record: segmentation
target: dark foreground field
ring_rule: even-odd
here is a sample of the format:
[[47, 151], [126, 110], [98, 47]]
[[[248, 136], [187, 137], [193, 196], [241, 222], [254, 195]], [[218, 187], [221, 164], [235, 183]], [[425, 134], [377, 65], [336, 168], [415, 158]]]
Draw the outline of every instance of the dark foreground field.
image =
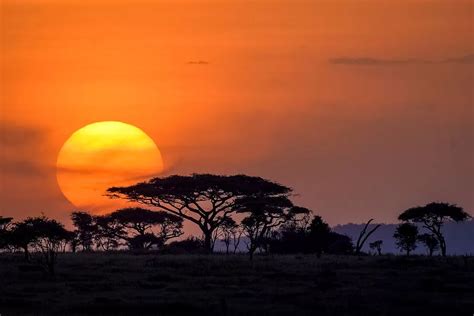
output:
[[258, 257], [251, 263], [246, 256], [233, 256], [161, 255], [99, 254], [65, 254], [60, 257], [56, 277], [50, 278], [41, 271], [35, 271], [24, 265], [21, 255], [0, 255], [0, 312], [2, 316], [24, 314], [47, 315], [53, 314], [64, 315], [195, 315], [207, 313], [214, 315], [275, 315], [379, 315], [472, 315], [474, 311], [474, 258], [451, 257], [447, 258], [358, 257], [339, 257], [329, 256], [318, 259], [313, 256], [290, 256]]

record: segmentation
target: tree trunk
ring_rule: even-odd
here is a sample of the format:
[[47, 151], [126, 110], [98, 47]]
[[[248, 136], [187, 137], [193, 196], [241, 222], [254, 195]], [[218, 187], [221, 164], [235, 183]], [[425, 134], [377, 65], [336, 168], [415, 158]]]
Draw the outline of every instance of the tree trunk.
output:
[[27, 262], [29, 262], [29, 255], [28, 246], [24, 246], [26, 247], [23, 247], [24, 251], [24, 257]]
[[203, 232], [204, 234], [204, 246], [206, 253], [210, 254], [211, 253], [213, 252], [212, 241], [212, 230], [211, 232], [207, 231], [209, 232]]
[[254, 252], [256, 251], [256, 247], [252, 246], [251, 247], [249, 250], [250, 261], [252, 261], [254, 256]]
[[433, 227], [431, 226], [425, 225], [436, 237], [439, 243], [440, 250], [443, 257], [446, 256], [446, 243], [443, 235], [441, 232], [441, 226], [437, 226]]
[[440, 247], [443, 258], [444, 257], [446, 256], [446, 244], [445, 240], [443, 236], [439, 236]]
[[55, 254], [53, 250], [49, 250], [48, 255], [49, 257], [47, 261], [48, 268], [50, 275], [54, 275], [55, 273]]

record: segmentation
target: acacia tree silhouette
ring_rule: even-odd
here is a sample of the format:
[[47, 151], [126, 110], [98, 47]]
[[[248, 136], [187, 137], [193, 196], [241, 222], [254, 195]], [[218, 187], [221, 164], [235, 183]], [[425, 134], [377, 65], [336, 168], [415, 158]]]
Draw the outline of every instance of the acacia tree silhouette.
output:
[[404, 212], [399, 215], [398, 219], [407, 222], [418, 223], [422, 223], [424, 228], [428, 229], [436, 238], [438, 241], [442, 256], [446, 256], [446, 242], [441, 230], [443, 225], [447, 221], [452, 221], [459, 222], [467, 219], [471, 216], [460, 207], [456, 205], [442, 202], [433, 202], [423, 206], [419, 206], [405, 210]]
[[204, 246], [208, 253], [212, 252], [212, 237], [215, 230], [235, 212], [235, 200], [240, 197], [256, 195], [285, 195], [290, 193], [291, 189], [265, 179], [243, 175], [235, 175], [231, 176], [204, 174], [194, 174], [190, 176], [181, 176], [177, 175], [161, 178], [154, 178], [148, 181], [125, 187], [112, 187], [107, 190], [107, 195], [111, 198], [120, 198], [146, 205], [153, 206], [187, 220], [198, 226], [204, 235]]

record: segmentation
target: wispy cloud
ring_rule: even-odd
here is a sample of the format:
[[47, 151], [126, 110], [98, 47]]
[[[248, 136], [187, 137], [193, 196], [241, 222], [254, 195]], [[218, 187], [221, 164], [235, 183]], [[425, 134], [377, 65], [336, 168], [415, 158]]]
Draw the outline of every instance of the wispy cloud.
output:
[[474, 54], [471, 54], [463, 56], [438, 60], [434, 60], [418, 58], [396, 59], [389, 59], [369, 57], [341, 57], [329, 59], [330, 64], [343, 65], [368, 66], [398, 65], [404, 65], [427, 64], [470, 64], [474, 63]]
[[209, 63], [208, 61], [198, 60], [194, 60], [192, 61], [188, 61], [187, 64], [190, 65], [208, 65]]
[[0, 145], [3, 148], [11, 148], [28, 146], [36, 144], [43, 140], [44, 133], [46, 132], [41, 129], [33, 127], [19, 126], [11, 122], [4, 121], [0, 121]]
[[39, 128], [30, 126], [20, 126], [12, 122], [0, 121], [0, 173], [23, 176], [42, 176], [45, 172], [45, 167], [40, 165], [36, 159], [35, 161], [36, 153], [43, 144], [45, 135], [45, 131]]
[[452, 58], [448, 58], [441, 61], [439, 62], [442, 63], [457, 63], [466, 64], [470, 64], [474, 63], [474, 54], [470, 54], [464, 56]]

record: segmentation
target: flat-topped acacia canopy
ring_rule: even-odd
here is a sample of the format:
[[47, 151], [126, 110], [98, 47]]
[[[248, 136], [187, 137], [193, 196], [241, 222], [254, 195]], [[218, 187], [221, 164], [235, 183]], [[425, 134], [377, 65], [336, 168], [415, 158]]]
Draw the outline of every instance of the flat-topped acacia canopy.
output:
[[424, 227], [430, 231], [436, 238], [438, 240], [442, 255], [446, 257], [446, 242], [441, 231], [444, 222], [451, 220], [457, 222], [463, 221], [469, 218], [470, 216], [463, 208], [453, 204], [442, 202], [433, 202], [423, 206], [419, 206], [407, 209], [399, 215], [398, 219], [404, 221], [418, 223], [422, 223]]
[[206, 248], [211, 252], [211, 240], [213, 231], [235, 212], [234, 206], [237, 198], [248, 196], [288, 196], [292, 190], [286, 186], [258, 177], [243, 175], [227, 175], [193, 174], [189, 176], [175, 175], [164, 177], [153, 178], [147, 181], [124, 187], [112, 187], [107, 190], [107, 195], [111, 198], [120, 198], [148, 205], [154, 206], [188, 220], [199, 226], [203, 233]]

